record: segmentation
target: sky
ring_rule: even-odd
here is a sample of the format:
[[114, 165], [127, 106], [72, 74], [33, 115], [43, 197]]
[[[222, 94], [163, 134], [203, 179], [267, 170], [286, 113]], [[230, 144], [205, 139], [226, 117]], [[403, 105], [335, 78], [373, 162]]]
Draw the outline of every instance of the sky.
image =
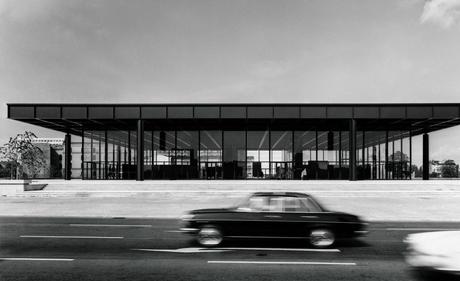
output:
[[[259, 102], [282, 103], [327, 103], [460, 102], [460, 0], [291, 0], [287, 1], [259, 0], [124, 0], [0, 0], [0, 142], [4, 143], [11, 136], [26, 130], [32, 130], [42, 137], [58, 136], [56, 132], [6, 119], [6, 103], [24, 102], [89, 103], [199, 103]], [[460, 148], [457, 144], [460, 136], [460, 127], [433, 134], [431, 141], [432, 157], [460, 159]]]

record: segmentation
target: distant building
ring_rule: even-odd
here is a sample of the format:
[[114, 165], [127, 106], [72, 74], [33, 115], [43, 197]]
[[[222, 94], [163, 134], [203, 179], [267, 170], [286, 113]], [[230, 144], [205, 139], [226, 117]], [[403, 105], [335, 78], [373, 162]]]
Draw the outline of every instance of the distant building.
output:
[[430, 172], [430, 177], [441, 178], [455, 178], [459, 176], [459, 165], [456, 164], [454, 160], [447, 160], [441, 161], [435, 160], [431, 160], [430, 163], [430, 167], [429, 174]]
[[45, 165], [40, 171], [36, 177], [37, 178], [63, 178], [63, 170], [64, 148], [64, 138], [36, 138], [31, 141], [36, 147], [41, 149], [44, 154]]
[[35, 138], [31, 140], [32, 143], [37, 144], [44, 144], [57, 145], [61, 145], [61, 147], [64, 143], [64, 138]]

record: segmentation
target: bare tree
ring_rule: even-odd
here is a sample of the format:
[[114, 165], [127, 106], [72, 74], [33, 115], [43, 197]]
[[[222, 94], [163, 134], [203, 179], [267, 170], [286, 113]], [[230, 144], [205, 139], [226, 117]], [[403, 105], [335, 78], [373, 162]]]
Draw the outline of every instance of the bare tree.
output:
[[2, 158], [10, 163], [10, 179], [14, 178], [18, 179], [22, 178], [35, 177], [38, 173], [45, 163], [44, 154], [42, 150], [38, 147], [33, 145], [32, 139], [37, 137], [34, 133], [27, 131], [22, 134], [19, 134], [15, 137], [11, 137], [8, 143], [4, 144], [4, 146], [0, 148], [0, 154]]

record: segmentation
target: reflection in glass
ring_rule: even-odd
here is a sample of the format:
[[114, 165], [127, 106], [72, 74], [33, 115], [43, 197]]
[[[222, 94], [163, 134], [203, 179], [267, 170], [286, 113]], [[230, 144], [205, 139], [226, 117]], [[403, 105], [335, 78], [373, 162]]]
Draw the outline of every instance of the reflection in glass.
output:
[[292, 131], [271, 131], [271, 166], [270, 173], [272, 178], [281, 179], [293, 179], [292, 160]]
[[246, 131], [224, 131], [224, 140], [223, 163], [224, 179], [242, 179], [246, 177], [245, 169], [246, 157]]
[[247, 178], [268, 178], [269, 174], [269, 163], [270, 158], [269, 153], [269, 130], [265, 131], [247, 131], [247, 155], [246, 159], [247, 163]]
[[208, 131], [200, 131], [200, 147], [199, 156], [200, 178], [205, 179], [222, 179], [222, 131]]

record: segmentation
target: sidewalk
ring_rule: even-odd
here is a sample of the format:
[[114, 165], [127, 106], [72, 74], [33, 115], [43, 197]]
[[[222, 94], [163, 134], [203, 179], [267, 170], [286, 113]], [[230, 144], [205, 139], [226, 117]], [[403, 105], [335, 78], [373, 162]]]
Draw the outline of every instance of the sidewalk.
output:
[[460, 221], [460, 181], [385, 181], [377, 182], [321, 181], [317, 182], [295, 181], [150, 181], [140, 182], [130, 181], [126, 182], [116, 181], [48, 181], [49, 185], [42, 191], [30, 191], [18, 196], [0, 198], [0, 214], [4, 216], [51, 216], [116, 217], [154, 217], [175, 218], [190, 209], [232, 206], [253, 191], [298, 191], [312, 194], [329, 209], [353, 213], [371, 221]]

